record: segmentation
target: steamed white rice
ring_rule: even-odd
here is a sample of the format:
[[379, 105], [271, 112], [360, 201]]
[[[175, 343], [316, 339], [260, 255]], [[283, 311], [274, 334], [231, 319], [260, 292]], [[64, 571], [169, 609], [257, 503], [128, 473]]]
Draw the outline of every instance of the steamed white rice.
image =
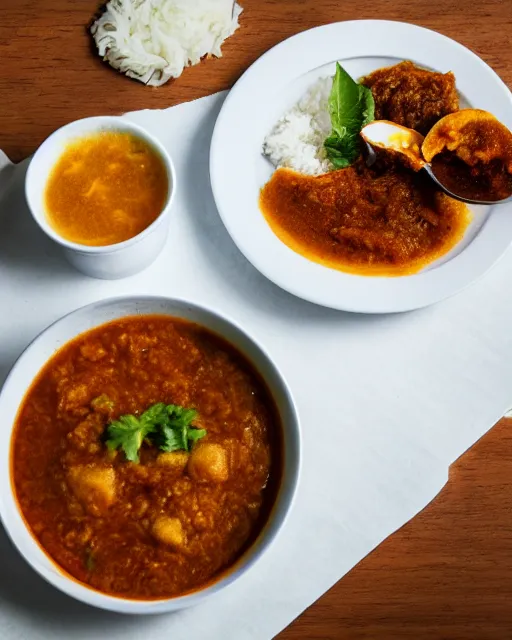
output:
[[332, 85], [332, 77], [325, 77], [316, 81], [296, 104], [280, 118], [272, 130], [266, 137], [263, 144], [263, 151], [275, 167], [286, 167], [305, 174], [318, 175], [332, 170], [333, 166], [327, 158], [323, 144], [325, 139], [331, 133], [331, 123], [328, 108], [328, 100]]

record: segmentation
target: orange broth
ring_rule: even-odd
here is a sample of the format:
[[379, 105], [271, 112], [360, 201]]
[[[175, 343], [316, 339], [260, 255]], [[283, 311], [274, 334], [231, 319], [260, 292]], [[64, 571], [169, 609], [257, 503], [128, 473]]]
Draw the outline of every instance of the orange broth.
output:
[[45, 192], [45, 204], [47, 219], [55, 232], [68, 241], [89, 246], [104, 246], [123, 242], [137, 235], [153, 223], [164, 208], [169, 186], [166, 167], [159, 153], [142, 139], [129, 133], [107, 131], [78, 138], [70, 143], [58, 160], [50, 175]]

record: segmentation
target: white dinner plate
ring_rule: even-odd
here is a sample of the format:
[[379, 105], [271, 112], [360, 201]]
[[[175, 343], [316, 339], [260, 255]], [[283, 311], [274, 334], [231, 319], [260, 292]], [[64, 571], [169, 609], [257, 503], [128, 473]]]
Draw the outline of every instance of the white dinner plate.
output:
[[472, 106], [489, 111], [512, 129], [512, 94], [496, 74], [476, 55], [458, 43], [435, 32], [413, 25], [391, 21], [361, 20], [326, 25], [299, 34], [279, 44], [258, 59], [243, 75], [228, 95], [216, 123], [211, 146], [210, 169], [212, 189], [221, 218], [235, 243], [251, 263], [274, 283], [298, 297], [332, 308], [365, 313], [381, 313], [411, 310], [432, 304], [462, 289], [486, 272], [503, 254], [512, 241], [512, 204], [489, 207], [473, 207], [473, 220], [461, 241], [451, 251], [416, 274], [396, 277], [374, 277], [349, 274], [313, 262], [295, 252], [279, 240], [267, 223], [258, 206], [259, 191], [271, 175], [274, 169], [262, 154], [263, 139], [284, 111], [290, 107], [319, 76], [334, 75], [336, 60], [355, 78], [405, 59], [442, 72], [454, 71], [462, 106]]

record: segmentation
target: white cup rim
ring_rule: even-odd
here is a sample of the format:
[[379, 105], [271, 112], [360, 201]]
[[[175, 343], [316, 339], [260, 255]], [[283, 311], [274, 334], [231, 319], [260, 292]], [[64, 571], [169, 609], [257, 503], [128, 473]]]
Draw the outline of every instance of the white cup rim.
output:
[[[163, 144], [143, 127], [121, 116], [94, 116], [76, 120], [61, 127], [48, 136], [35, 152], [29, 164], [25, 179], [25, 196], [27, 204], [33, 218], [43, 232], [54, 241], [66, 249], [85, 254], [101, 255], [114, 253], [135, 245], [155, 230], [169, 213], [175, 196], [176, 188], [176, 176], [174, 164]], [[39, 169], [39, 162], [44, 152], [54, 144], [65, 132], [69, 130], [69, 140], [99, 131], [107, 127], [112, 130], [120, 130], [132, 132], [151, 145], [159, 155], [165, 166], [169, 183], [167, 196], [161, 211], [152, 223], [138, 234], [122, 242], [100, 246], [92, 246], [68, 241], [56, 232], [46, 220], [45, 211], [35, 201], [36, 194], [31, 190], [35, 172]], [[86, 124], [91, 125], [90, 129], [81, 133], [77, 129]]]

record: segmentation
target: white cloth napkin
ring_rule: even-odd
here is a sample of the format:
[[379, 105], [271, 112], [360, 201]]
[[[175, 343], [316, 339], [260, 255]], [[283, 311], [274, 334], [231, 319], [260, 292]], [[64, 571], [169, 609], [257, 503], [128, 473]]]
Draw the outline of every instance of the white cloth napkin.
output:
[[26, 638], [138, 640], [143, 637], [158, 640], [251, 640], [272, 638], [379, 543], [418, 512], [437, 494], [447, 480], [449, 465], [492, 426], [510, 406], [512, 395], [512, 252], [486, 276], [458, 296], [425, 310], [393, 316], [350, 315], [317, 307], [284, 293], [259, 274], [238, 252], [219, 219], [209, 186], [208, 155], [213, 124], [225, 95], [219, 94], [163, 111], [142, 111], [126, 116], [159, 136], [175, 160], [178, 184], [169, 240], [164, 252], [148, 270], [127, 280], [109, 282], [90, 279], [72, 270], [31, 220], [23, 200], [24, 163], [15, 168], [5, 163], [0, 178], [0, 380], [27, 343], [49, 323], [74, 308], [105, 297], [133, 293], [177, 295], [212, 305], [234, 318], [265, 345], [285, 374], [297, 400], [303, 427], [304, 463], [298, 498], [289, 522], [269, 551], [247, 575], [202, 606], [170, 615], [133, 619], [95, 610], [70, 600], [44, 583], [20, 558], [2, 533], [0, 540], [0, 638], [21, 640]]

